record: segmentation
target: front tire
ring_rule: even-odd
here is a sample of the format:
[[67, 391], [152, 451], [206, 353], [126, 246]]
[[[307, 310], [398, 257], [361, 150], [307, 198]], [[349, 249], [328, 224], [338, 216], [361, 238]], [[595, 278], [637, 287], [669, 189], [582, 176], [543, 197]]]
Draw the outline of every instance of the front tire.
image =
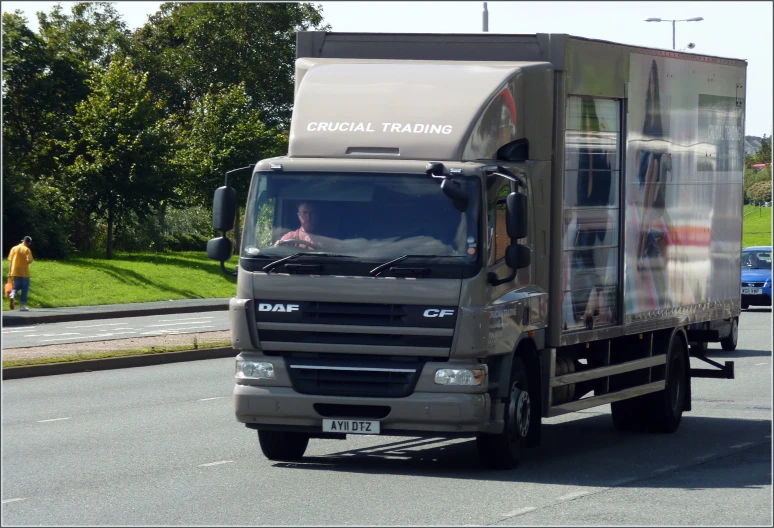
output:
[[258, 435], [259, 443], [262, 451], [266, 458], [273, 461], [296, 461], [302, 458], [308, 445], [310, 435], [303, 433], [276, 431], [267, 431], [259, 430]]
[[490, 469], [510, 469], [518, 464], [526, 447], [526, 443], [532, 421], [533, 406], [530, 397], [526, 371], [523, 361], [519, 358], [514, 358], [510, 389], [506, 401], [503, 432], [499, 434], [482, 434], [477, 437], [477, 448], [481, 465]]
[[734, 318], [731, 324], [731, 329], [729, 335], [720, 341], [722, 349], [726, 351], [732, 351], [736, 350], [737, 346], [738, 336], [738, 319]]

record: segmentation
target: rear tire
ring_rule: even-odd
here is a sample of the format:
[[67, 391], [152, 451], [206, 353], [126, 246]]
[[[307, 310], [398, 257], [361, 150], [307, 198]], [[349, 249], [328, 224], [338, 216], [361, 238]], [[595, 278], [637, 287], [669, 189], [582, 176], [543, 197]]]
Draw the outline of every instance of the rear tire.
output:
[[676, 431], [680, 424], [688, 393], [688, 378], [689, 360], [685, 344], [678, 332], [673, 332], [668, 346], [666, 370], [666, 386], [664, 390], [646, 396], [647, 405], [645, 414], [649, 431], [662, 433], [671, 433]]
[[623, 400], [611, 403], [611, 408], [613, 424], [616, 429], [620, 431], [631, 432], [642, 432], [646, 431], [645, 411], [641, 397], [631, 399]]
[[510, 386], [506, 401], [503, 432], [499, 434], [482, 434], [477, 437], [477, 448], [481, 465], [490, 469], [511, 469], [519, 463], [526, 446], [526, 440], [530, 432], [533, 408], [530, 397], [525, 365], [520, 358], [514, 358]]
[[261, 449], [266, 458], [273, 461], [295, 461], [300, 460], [303, 456], [309, 443], [309, 435], [304, 433], [276, 431], [266, 431], [258, 430], [258, 437]]
[[736, 350], [737, 346], [738, 336], [738, 319], [734, 318], [731, 324], [731, 329], [729, 335], [720, 341], [722, 349], [726, 351], [732, 351]]

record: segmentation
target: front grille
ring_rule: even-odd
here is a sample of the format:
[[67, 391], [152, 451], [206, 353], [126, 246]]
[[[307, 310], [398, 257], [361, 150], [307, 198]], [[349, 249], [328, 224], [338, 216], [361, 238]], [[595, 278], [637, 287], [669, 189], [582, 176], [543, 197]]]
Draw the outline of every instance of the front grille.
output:
[[398, 359], [379, 357], [359, 356], [335, 357], [320, 355], [316, 357], [307, 357], [303, 354], [295, 355], [291, 354], [285, 356], [286, 365], [293, 388], [299, 393], [311, 395], [386, 398], [398, 398], [407, 396], [412, 393], [425, 362], [423, 359]]
[[260, 339], [265, 342], [284, 342], [359, 345], [392, 346], [417, 347], [451, 347], [452, 336], [401, 335], [387, 334], [373, 334], [353, 333], [293, 331], [269, 330], [260, 330]]

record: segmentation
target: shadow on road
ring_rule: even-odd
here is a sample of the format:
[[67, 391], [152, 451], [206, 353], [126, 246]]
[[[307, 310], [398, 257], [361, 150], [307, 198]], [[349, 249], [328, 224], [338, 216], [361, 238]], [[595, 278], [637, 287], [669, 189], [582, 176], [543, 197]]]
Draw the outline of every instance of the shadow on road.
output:
[[[541, 447], [528, 450], [519, 467], [508, 471], [490, 471], [480, 468], [474, 438], [452, 443], [442, 438], [418, 438], [395, 441], [393, 437], [383, 444], [333, 453], [325, 456], [310, 456], [297, 463], [274, 463], [275, 468], [336, 471], [369, 474], [394, 474], [475, 480], [540, 483], [607, 487], [617, 479], [639, 475], [638, 479], [647, 479], [653, 471], [667, 465], [678, 466], [700, 464], [691, 461], [700, 456], [728, 451], [729, 431], [733, 442], [741, 443], [752, 440], [758, 445], [771, 431], [771, 421], [684, 416], [680, 430], [673, 435], [622, 433], [613, 428], [610, 415], [606, 414], [544, 426]], [[737, 474], [742, 476], [736, 484], [710, 479], [701, 482], [703, 488], [735, 487], [758, 488], [772, 485], [771, 476], [764, 471], [747, 471], [741, 465]], [[670, 487], [672, 479], [637, 480], [633, 487]], [[764, 451], [756, 447], [756, 465], [771, 466], [770, 444]]]
[[711, 358], [720, 359], [720, 358], [734, 360], [732, 359], [755, 357], [772, 357], [772, 350], [752, 350], [738, 349], [734, 351], [725, 351], [721, 349], [709, 349], [707, 352], [707, 357]]

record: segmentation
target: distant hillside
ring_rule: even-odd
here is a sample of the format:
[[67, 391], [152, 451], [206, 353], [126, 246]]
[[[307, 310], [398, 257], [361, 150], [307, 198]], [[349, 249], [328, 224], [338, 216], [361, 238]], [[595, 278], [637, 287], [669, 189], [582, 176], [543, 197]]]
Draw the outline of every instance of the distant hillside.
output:
[[757, 152], [760, 147], [762, 137], [752, 136], [745, 136], [745, 154], [752, 156]]

